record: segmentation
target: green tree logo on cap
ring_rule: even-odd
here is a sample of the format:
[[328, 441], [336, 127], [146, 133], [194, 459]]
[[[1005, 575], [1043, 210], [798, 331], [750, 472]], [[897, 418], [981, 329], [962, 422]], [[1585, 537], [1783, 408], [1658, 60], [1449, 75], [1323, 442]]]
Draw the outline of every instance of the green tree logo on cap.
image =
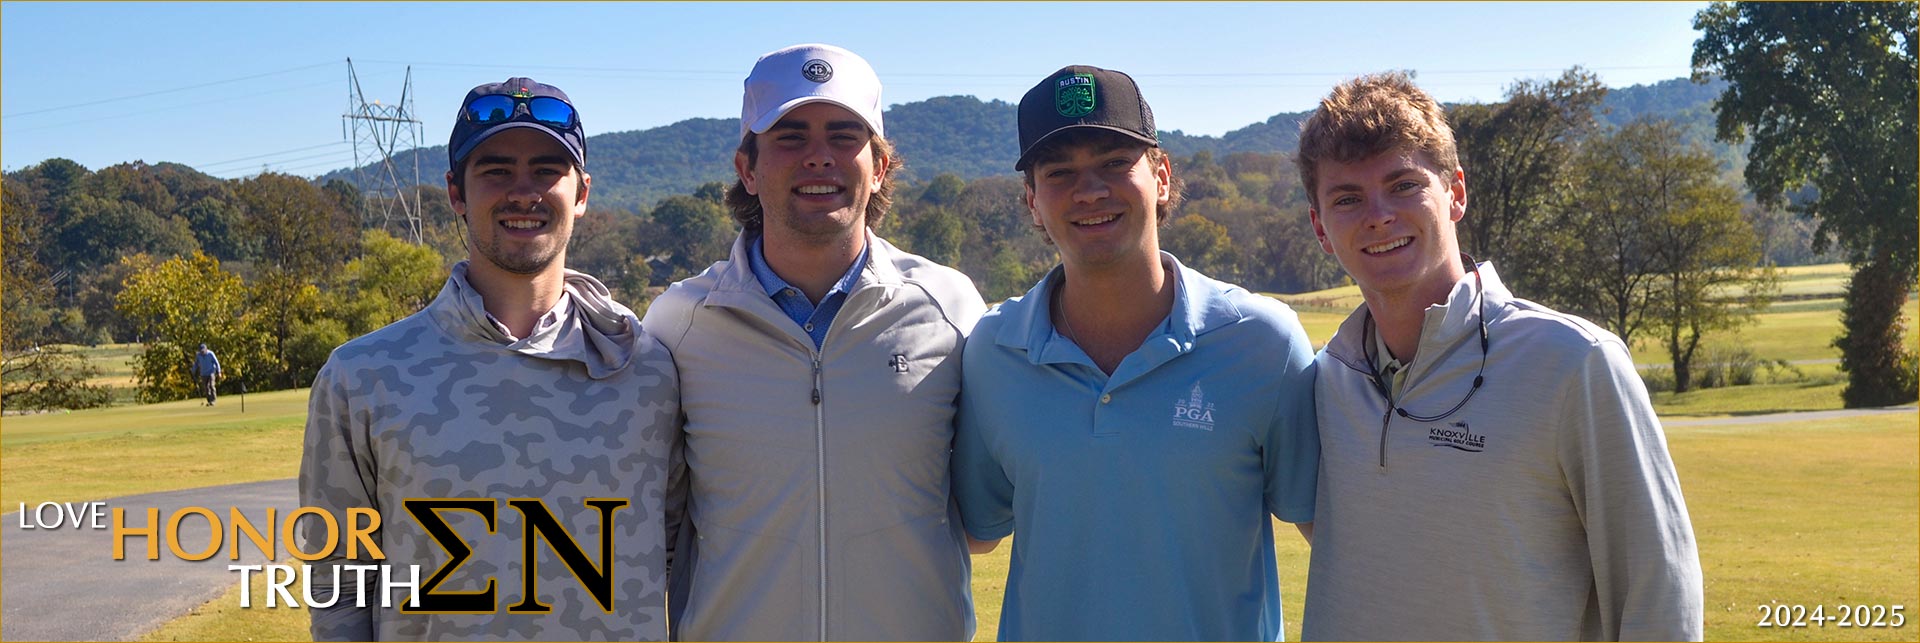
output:
[[1063, 76], [1056, 81], [1055, 103], [1057, 113], [1063, 117], [1072, 118], [1084, 117], [1093, 112], [1096, 106], [1095, 81], [1092, 74], [1072, 74]]

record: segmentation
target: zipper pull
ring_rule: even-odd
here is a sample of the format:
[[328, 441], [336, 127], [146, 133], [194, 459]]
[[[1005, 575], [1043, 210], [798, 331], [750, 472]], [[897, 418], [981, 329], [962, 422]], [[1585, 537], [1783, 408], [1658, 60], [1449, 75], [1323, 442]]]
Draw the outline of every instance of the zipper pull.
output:
[[822, 398], [820, 386], [821, 376], [821, 364], [817, 358], [813, 364], [813, 386], [811, 400], [813, 405], [820, 405]]

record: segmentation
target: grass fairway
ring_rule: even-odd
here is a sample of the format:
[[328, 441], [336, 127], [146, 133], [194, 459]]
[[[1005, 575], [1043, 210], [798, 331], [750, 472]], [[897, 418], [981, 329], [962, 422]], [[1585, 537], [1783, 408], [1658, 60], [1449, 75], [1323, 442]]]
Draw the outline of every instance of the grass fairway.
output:
[[[1787, 629], [1756, 627], [1760, 604], [1838, 605], [1905, 605], [1910, 620], [1920, 615], [1920, 419], [1907, 414], [1814, 422], [1674, 427], [1668, 441], [1681, 476], [1705, 568], [1708, 640], [1914, 640], [1919, 621], [1897, 630], [1818, 627]], [[292, 477], [297, 471], [307, 390], [248, 395], [246, 414], [232, 394], [210, 409], [194, 401], [4, 418], [0, 423], [0, 507], [22, 502], [94, 500], [138, 493]], [[1760, 385], [1654, 396], [1662, 417], [1704, 417], [1839, 408], [1839, 387], [1829, 365], [1803, 365], [1812, 383]], [[149, 634], [144, 640], [307, 640], [306, 615], [303, 609], [239, 609], [237, 584], [223, 596]], [[1771, 311], [1742, 338], [1761, 358], [1820, 359], [1838, 355], [1828, 344], [1839, 329], [1837, 307], [1800, 302], [1803, 309]], [[1287, 640], [1298, 640], [1309, 550], [1290, 525], [1275, 526]], [[1011, 539], [991, 554], [973, 558], [978, 640], [995, 639], [1011, 548]], [[1314, 344], [1322, 344], [1351, 309], [1358, 292], [1348, 288], [1309, 294], [1330, 303], [1295, 304]], [[1805, 280], [1830, 286], [1834, 277], [1813, 271]], [[125, 359], [105, 351], [100, 359]]]
[[130, 389], [134, 387], [136, 382], [135, 376], [134, 359], [144, 348], [143, 344], [110, 344], [93, 347], [69, 346], [95, 366], [101, 369], [101, 374], [87, 381], [93, 384]]
[[1844, 408], [1841, 395], [1845, 385], [1844, 375], [1838, 372], [1836, 364], [1813, 364], [1796, 367], [1807, 377], [1806, 381], [1798, 382], [1698, 389], [1679, 394], [1668, 391], [1652, 393], [1651, 398], [1657, 414], [1663, 417], [1692, 417], [1739, 416], [1800, 411], [1834, 410]]
[[[1920, 543], [1915, 535], [1920, 531], [1920, 475], [1915, 417], [1892, 415], [1802, 423], [1681, 427], [1669, 430], [1669, 443], [1685, 490], [1705, 572], [1707, 640], [1915, 640], [1911, 611], [1920, 610]], [[1905, 605], [1910, 622], [1899, 630], [1814, 627], [1803, 629], [1758, 628], [1759, 605], [1777, 603], [1826, 606], [1830, 615], [1838, 604]]]
[[[137, 640], [147, 641], [311, 641], [308, 628], [309, 619], [305, 608], [281, 606], [266, 608], [267, 584], [256, 580], [252, 585], [251, 608], [239, 608], [239, 586], [237, 582], [218, 598], [195, 609], [187, 615], [168, 622]], [[301, 591], [296, 583], [293, 590], [296, 594]]]
[[306, 413], [307, 389], [247, 395], [245, 413], [240, 412], [240, 396], [223, 396], [217, 406], [206, 407], [195, 401], [7, 417], [0, 426], [0, 507], [16, 507], [18, 502], [85, 501], [142, 493], [293, 477], [297, 474], [302, 430]]

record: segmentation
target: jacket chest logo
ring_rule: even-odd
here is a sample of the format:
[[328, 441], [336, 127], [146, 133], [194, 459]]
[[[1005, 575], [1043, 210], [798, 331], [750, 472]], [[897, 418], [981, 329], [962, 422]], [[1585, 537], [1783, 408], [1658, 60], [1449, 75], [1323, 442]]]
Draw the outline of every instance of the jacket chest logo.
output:
[[1204, 393], [1200, 384], [1196, 382], [1187, 397], [1174, 402], [1172, 417], [1172, 423], [1174, 427], [1209, 431], [1213, 431], [1215, 424], [1214, 418], [1215, 404], [1204, 401]]
[[893, 372], [903, 374], [908, 372], [908, 360], [904, 354], [893, 354], [889, 362]]
[[1463, 421], [1458, 421], [1444, 427], [1429, 427], [1428, 440], [1430, 445], [1436, 447], [1446, 447], [1472, 453], [1479, 453], [1484, 451], [1486, 446], [1486, 435], [1471, 432], [1469, 425]]

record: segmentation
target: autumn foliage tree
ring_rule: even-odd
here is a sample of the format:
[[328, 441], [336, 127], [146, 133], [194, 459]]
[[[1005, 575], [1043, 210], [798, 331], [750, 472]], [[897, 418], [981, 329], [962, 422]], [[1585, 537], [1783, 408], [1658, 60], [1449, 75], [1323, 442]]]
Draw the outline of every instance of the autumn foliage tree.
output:
[[149, 341], [134, 361], [139, 400], [153, 402], [184, 399], [194, 394], [193, 358], [202, 342], [220, 355], [224, 379], [260, 386], [259, 366], [271, 362], [267, 341], [246, 320], [248, 289], [238, 276], [221, 268], [219, 262], [201, 252], [158, 262], [143, 254], [121, 259], [133, 269], [116, 298], [120, 311]]

